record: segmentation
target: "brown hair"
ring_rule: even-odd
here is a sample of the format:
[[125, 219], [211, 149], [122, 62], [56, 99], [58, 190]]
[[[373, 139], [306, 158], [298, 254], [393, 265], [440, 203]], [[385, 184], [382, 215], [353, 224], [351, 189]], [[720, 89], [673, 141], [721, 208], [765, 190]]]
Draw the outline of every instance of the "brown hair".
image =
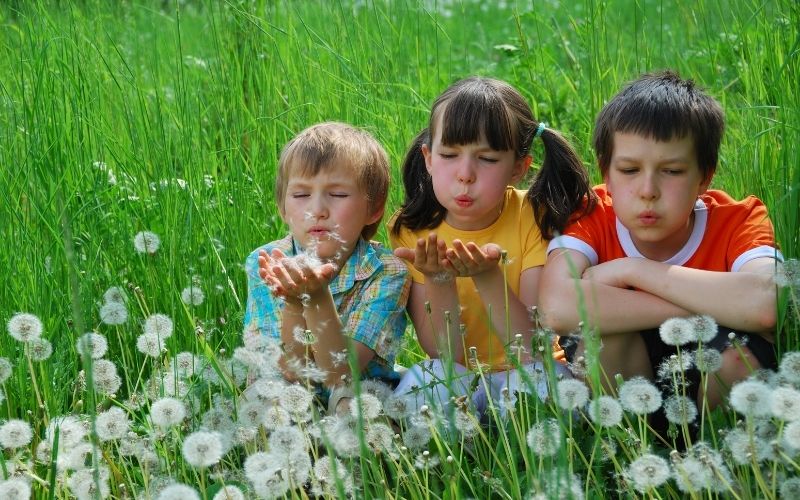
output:
[[[286, 144], [281, 153], [275, 184], [276, 198], [282, 213], [286, 194], [286, 188], [291, 174], [311, 178], [325, 169], [337, 166], [344, 166], [351, 169], [359, 187], [366, 195], [369, 201], [369, 208], [372, 213], [383, 208], [387, 199], [390, 174], [388, 157], [384, 149], [372, 135], [365, 131], [347, 124], [335, 122], [324, 122], [309, 127], [298, 134]], [[376, 234], [380, 220], [364, 227], [361, 234], [364, 239], [368, 240]]]

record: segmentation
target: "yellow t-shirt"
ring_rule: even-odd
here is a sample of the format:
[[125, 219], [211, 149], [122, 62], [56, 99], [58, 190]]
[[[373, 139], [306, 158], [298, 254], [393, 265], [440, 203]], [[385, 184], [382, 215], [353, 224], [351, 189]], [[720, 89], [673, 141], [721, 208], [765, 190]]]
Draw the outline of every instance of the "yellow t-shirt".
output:
[[[438, 228], [412, 231], [404, 227], [397, 236], [389, 230], [392, 248], [402, 247], [415, 248], [417, 240], [433, 231], [451, 247], [453, 239], [459, 239], [466, 243], [471, 241], [480, 246], [493, 242], [507, 252], [509, 262], [506, 266], [506, 274], [510, 290], [518, 296], [522, 271], [545, 264], [547, 242], [543, 240], [535, 221], [532, 209], [525, 197], [525, 192], [509, 186], [506, 191], [503, 209], [499, 218], [487, 228], [475, 231], [457, 230], [444, 221]], [[503, 343], [491, 324], [488, 313], [471, 278], [455, 278], [461, 308], [461, 320], [465, 327], [464, 348], [476, 347], [479, 361], [491, 370], [501, 370], [513, 368], [507, 362]], [[414, 283], [425, 284], [424, 275], [407, 262]], [[492, 311], [492, 315], [504, 315], [506, 311]], [[394, 224], [394, 216], [389, 225]]]

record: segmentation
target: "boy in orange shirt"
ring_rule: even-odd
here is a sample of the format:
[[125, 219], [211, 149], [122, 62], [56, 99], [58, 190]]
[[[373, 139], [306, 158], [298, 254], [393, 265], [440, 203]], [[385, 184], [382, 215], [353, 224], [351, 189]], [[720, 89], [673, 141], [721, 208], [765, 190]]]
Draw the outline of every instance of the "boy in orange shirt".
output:
[[[721, 190], [707, 190], [717, 167], [719, 147], [724, 129], [724, 115], [718, 102], [689, 81], [670, 71], [644, 75], [624, 88], [598, 113], [593, 143], [605, 184], [595, 187], [599, 203], [589, 215], [576, 221], [550, 243], [540, 291], [540, 306], [545, 324], [564, 335], [579, 325], [579, 302], [582, 296], [589, 327], [600, 333], [602, 344], [598, 359], [606, 375], [605, 386], [613, 389], [612, 376], [620, 373], [625, 379], [638, 375], [653, 379], [654, 371], [677, 350], [660, 339], [657, 327], [669, 318], [708, 314], [721, 326], [706, 346], [722, 353], [722, 368], [709, 381], [705, 396], [713, 409], [733, 383], [748, 376], [753, 369], [776, 367], [772, 333], [776, 324], [776, 294], [774, 274], [782, 257], [775, 242], [773, 229], [763, 203], [752, 195], [739, 203]], [[704, 395], [697, 386], [697, 373], [689, 377], [700, 403]], [[577, 347], [577, 357], [583, 352], [582, 341]]]

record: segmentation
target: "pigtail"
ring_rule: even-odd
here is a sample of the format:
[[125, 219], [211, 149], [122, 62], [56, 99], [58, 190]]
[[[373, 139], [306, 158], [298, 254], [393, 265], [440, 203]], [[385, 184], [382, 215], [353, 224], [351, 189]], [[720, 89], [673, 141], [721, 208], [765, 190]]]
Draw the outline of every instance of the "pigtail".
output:
[[392, 228], [392, 232], [396, 235], [400, 233], [402, 227], [406, 227], [411, 230], [432, 229], [440, 225], [446, 216], [446, 211], [436, 198], [430, 176], [427, 171], [424, 157], [421, 150], [423, 144], [430, 144], [429, 131], [426, 127], [414, 139], [403, 161], [402, 174], [405, 195], [404, 200]]
[[550, 239], [564, 231], [574, 212], [581, 216], [587, 214], [594, 207], [596, 200], [587, 171], [571, 144], [559, 133], [551, 129], [544, 129], [540, 136], [544, 145], [544, 159], [541, 167], [526, 195], [533, 208], [536, 221], [544, 239]]

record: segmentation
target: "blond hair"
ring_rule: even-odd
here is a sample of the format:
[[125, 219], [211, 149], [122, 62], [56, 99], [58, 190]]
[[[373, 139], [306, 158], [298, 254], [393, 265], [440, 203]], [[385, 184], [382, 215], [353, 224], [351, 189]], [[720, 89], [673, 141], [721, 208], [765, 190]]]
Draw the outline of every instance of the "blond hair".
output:
[[[291, 175], [298, 175], [304, 177], [312, 177], [329, 168], [343, 166], [350, 169], [355, 177], [357, 185], [367, 196], [369, 209], [372, 214], [383, 209], [387, 198], [390, 175], [388, 155], [378, 141], [368, 132], [347, 124], [335, 122], [325, 122], [310, 126], [291, 139], [282, 150], [278, 166], [275, 188], [276, 197], [282, 213], [285, 199], [287, 184]], [[372, 238], [377, 232], [381, 219], [363, 228], [361, 234], [366, 241]]]

